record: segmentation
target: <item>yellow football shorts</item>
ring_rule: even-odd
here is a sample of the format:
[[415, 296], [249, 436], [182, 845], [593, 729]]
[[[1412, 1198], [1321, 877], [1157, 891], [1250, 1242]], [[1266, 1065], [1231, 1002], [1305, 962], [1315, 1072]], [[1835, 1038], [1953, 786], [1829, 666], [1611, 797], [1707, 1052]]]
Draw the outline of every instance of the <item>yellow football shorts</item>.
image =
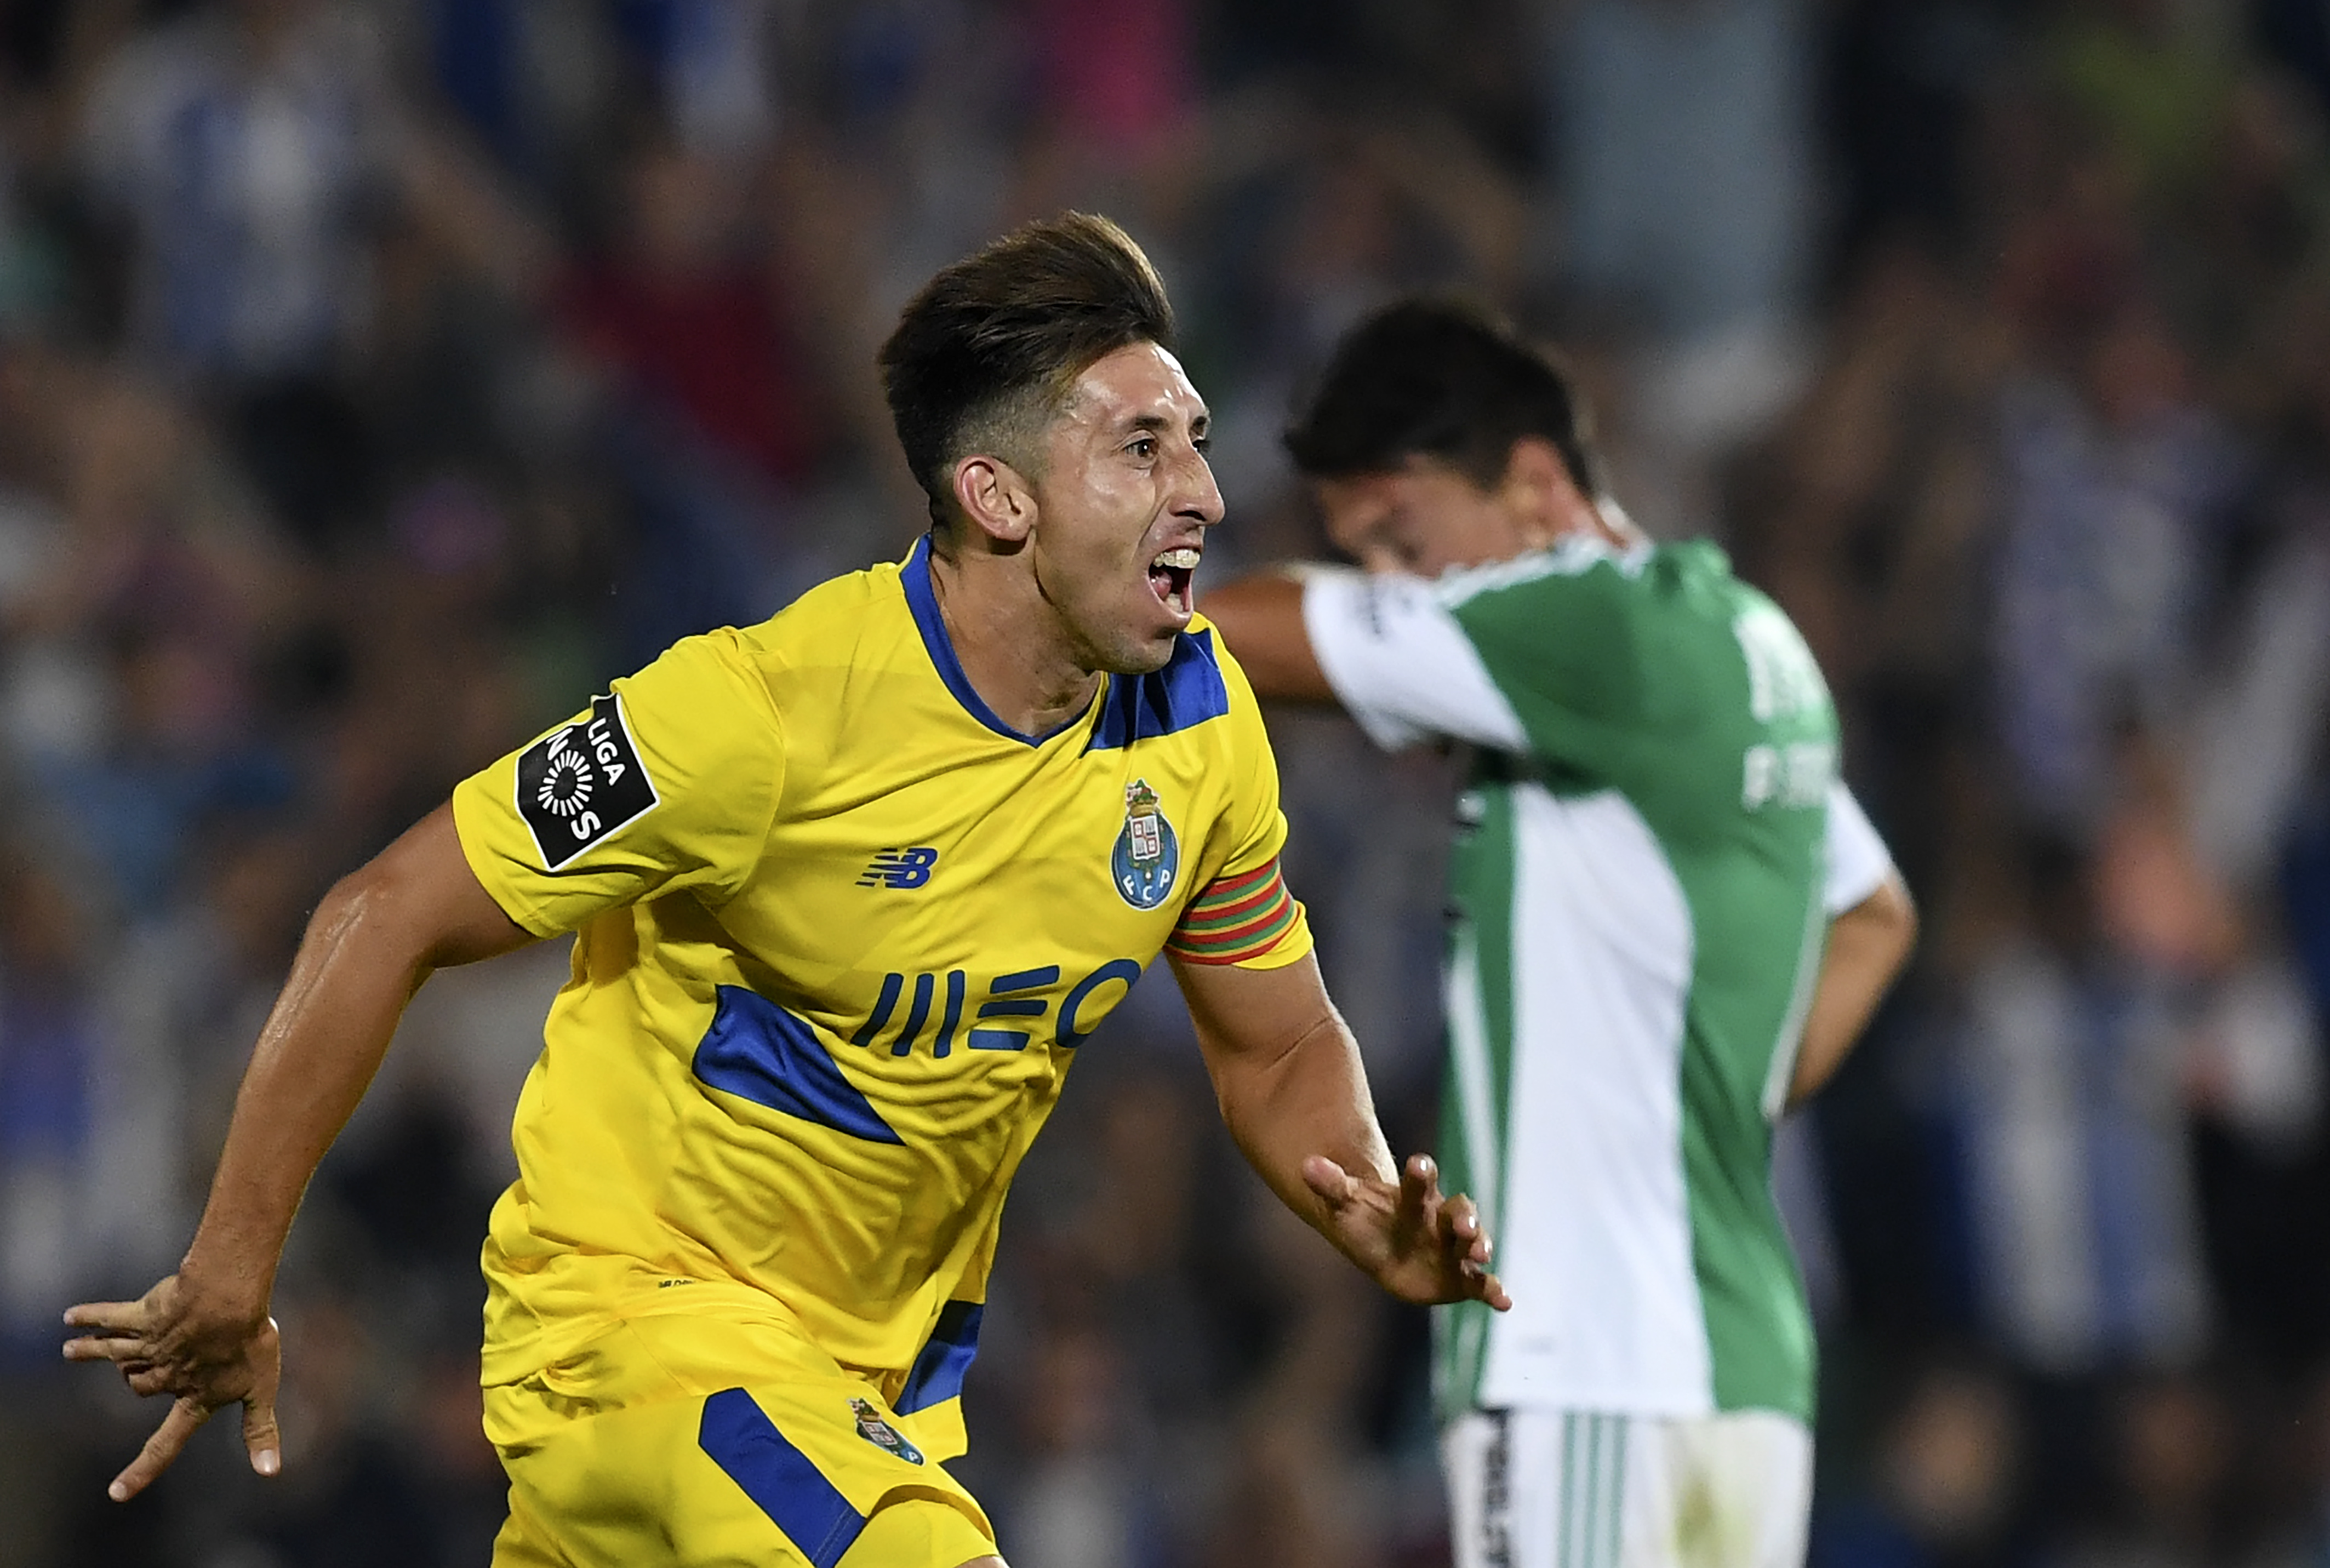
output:
[[873, 1384], [839, 1365], [781, 1317], [741, 1321], [675, 1313], [627, 1318], [577, 1354], [520, 1383], [486, 1389], [486, 1426], [510, 1478], [509, 1517], [495, 1544], [494, 1568], [952, 1568], [996, 1551], [991, 1525], [972, 1497], [915, 1442], [913, 1419], [895, 1416]]

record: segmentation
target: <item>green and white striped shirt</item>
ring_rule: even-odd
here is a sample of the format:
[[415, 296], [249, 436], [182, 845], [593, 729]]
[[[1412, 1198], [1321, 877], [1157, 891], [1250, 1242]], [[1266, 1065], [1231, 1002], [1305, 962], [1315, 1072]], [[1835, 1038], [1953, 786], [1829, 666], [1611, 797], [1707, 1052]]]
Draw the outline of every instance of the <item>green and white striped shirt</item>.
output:
[[1533, 1407], [1675, 1416], [1760, 1408], [1811, 1419], [1815, 1348], [1800, 1280], [1770, 1192], [1769, 1153], [1832, 917], [1873, 893], [1890, 867], [1885, 848], [1837, 779], [1837, 723], [1826, 685], [1795, 628], [1706, 543], [1618, 552], [1579, 541], [1435, 581], [1321, 571], [1304, 590], [1305, 629], [1333, 689], [1374, 739], [1391, 748], [1441, 735], [1479, 748], [1459, 812], [1446, 982], [1449, 1057], [1440, 1152], [1446, 1185], [1482, 1204], [1515, 1307], [1501, 1316], [1475, 1303], [1439, 1309], [1436, 1380], [1442, 1409]]

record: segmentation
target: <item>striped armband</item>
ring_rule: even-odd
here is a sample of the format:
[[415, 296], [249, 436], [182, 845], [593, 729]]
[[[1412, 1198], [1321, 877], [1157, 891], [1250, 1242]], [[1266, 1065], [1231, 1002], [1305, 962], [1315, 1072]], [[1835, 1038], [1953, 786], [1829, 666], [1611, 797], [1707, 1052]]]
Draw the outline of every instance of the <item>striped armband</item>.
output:
[[1283, 881], [1277, 855], [1261, 866], [1240, 875], [1218, 877], [1185, 911], [1165, 951], [1180, 959], [1204, 964], [1236, 965], [1266, 954], [1299, 922], [1303, 907], [1293, 898]]

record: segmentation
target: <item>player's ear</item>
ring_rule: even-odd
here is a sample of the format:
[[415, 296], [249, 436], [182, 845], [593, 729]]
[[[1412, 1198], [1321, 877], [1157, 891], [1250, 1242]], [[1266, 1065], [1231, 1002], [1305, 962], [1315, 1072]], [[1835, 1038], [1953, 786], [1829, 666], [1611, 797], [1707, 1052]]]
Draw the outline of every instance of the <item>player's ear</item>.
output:
[[1512, 442], [1499, 490], [1501, 497], [1521, 515], [1531, 543], [1542, 543], [1580, 526], [1592, 506], [1577, 488], [1560, 453], [1551, 441], [1536, 435], [1524, 435]]
[[981, 453], [961, 458], [953, 470], [953, 496], [958, 506], [974, 527], [998, 543], [1015, 545], [1024, 542], [1035, 521], [1036, 505], [1033, 489], [1015, 468], [1000, 458]]
[[1565, 488], [1575, 490], [1559, 453], [1550, 441], [1532, 434], [1515, 439], [1509, 451], [1501, 485], [1539, 492], [1556, 493]]

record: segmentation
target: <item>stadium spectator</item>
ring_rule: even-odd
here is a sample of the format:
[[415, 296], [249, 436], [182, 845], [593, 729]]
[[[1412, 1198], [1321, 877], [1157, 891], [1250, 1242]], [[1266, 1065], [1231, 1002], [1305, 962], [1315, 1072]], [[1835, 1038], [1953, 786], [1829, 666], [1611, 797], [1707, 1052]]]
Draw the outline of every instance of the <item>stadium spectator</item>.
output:
[[132, 232], [137, 332], [151, 354], [168, 368], [238, 385], [326, 373], [350, 346], [365, 314], [364, 227], [390, 175], [393, 114], [378, 42], [354, 11], [325, 0], [233, 0], [136, 38], [107, 65], [90, 90], [87, 137], [91, 181]]

